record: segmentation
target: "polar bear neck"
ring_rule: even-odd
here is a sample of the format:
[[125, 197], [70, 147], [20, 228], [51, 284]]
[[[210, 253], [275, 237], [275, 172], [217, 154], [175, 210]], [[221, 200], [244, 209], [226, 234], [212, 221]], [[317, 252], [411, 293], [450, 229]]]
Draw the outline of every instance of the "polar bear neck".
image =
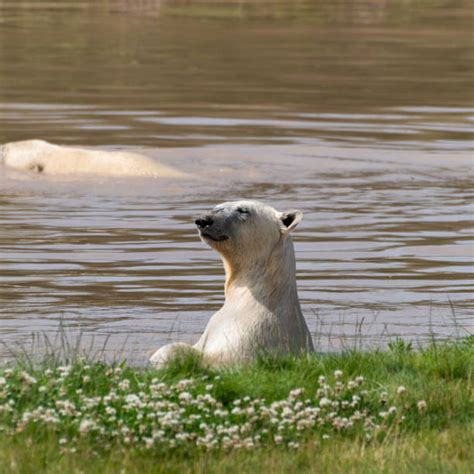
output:
[[262, 306], [273, 313], [291, 313], [295, 316], [302, 315], [297, 294], [295, 257], [293, 244], [290, 236], [282, 236], [269, 255], [264, 255], [259, 259], [247, 262], [232, 262], [224, 257], [224, 265], [226, 273], [225, 294], [225, 305], [234, 306], [237, 300], [240, 308], [246, 305], [250, 307]]

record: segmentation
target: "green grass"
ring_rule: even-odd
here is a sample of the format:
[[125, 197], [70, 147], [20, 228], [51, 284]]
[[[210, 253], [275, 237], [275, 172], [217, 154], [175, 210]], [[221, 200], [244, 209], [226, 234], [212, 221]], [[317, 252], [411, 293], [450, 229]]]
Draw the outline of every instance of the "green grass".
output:
[[[119, 383], [127, 378], [129, 384], [122, 393], [138, 393], [159, 382], [171, 388], [181, 380], [193, 378], [193, 383], [184, 389], [195, 397], [209, 393], [223, 409], [231, 409], [237, 399], [265, 400], [261, 405], [288, 399], [289, 391], [299, 388], [305, 389], [301, 400], [311, 398], [321, 385], [318, 379], [322, 374], [333, 387], [336, 382], [334, 372], [341, 369], [345, 382], [364, 376], [362, 402], [365, 411], [376, 414], [386, 408], [380, 404], [381, 393], [388, 392], [388, 405], [397, 404], [397, 417], [404, 417], [402, 422], [390, 418], [369, 436], [361, 427], [338, 431], [327, 425], [313, 427], [300, 433], [289, 429], [285, 440], [298, 440], [299, 448], [289, 448], [285, 443], [276, 445], [270, 435], [258, 447], [234, 449], [216, 448], [209, 450], [189, 442], [172, 448], [158, 442], [148, 449], [133, 444], [127, 445], [120, 436], [115, 437], [108, 432], [104, 437], [75, 435], [74, 416], [52, 427], [33, 422], [12, 434], [12, 413], [0, 413], [0, 473], [82, 472], [86, 473], [233, 472], [286, 472], [290, 473], [325, 472], [467, 473], [474, 464], [474, 407], [472, 377], [474, 362], [474, 341], [472, 337], [456, 344], [436, 345], [417, 351], [401, 341], [392, 344], [388, 351], [365, 352], [357, 351], [334, 355], [321, 355], [299, 359], [265, 359], [251, 366], [217, 371], [202, 367], [197, 360], [186, 358], [177, 362], [164, 371], [118, 367], [116, 373], [107, 364], [76, 362], [58, 383], [50, 382], [58, 377], [54, 363], [49, 374], [46, 366], [34, 368], [17, 365], [7, 377], [10, 385], [8, 397], [14, 400], [14, 411], [24, 412], [65, 399], [78, 403], [80, 397], [102, 397], [115, 390], [120, 395]], [[37, 380], [31, 387], [21, 381], [21, 373], [24, 369]], [[118, 418], [131, 425], [135, 422], [129, 413], [118, 408]], [[421, 400], [426, 401], [426, 410], [418, 410], [417, 403]], [[407, 387], [404, 395], [396, 396], [399, 386]], [[239, 424], [239, 416], [228, 415], [234, 424]], [[173, 401], [180, 392], [171, 390], [169, 397]], [[47, 392], [38, 389], [42, 384], [48, 387]], [[67, 443], [60, 444], [60, 438], [68, 438]], [[213, 420], [214, 414], [208, 413], [209, 420]], [[84, 373], [91, 379], [84, 382]], [[262, 428], [257, 422], [255, 430]]]

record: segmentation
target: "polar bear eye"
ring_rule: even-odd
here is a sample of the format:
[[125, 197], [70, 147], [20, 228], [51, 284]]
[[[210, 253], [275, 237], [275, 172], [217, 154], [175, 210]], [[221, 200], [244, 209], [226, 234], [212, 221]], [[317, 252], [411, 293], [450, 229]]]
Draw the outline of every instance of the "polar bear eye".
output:
[[249, 210], [247, 208], [243, 207], [239, 207], [238, 209], [237, 207], [237, 212], [239, 212], [241, 214], [247, 214], [247, 215], [249, 214]]

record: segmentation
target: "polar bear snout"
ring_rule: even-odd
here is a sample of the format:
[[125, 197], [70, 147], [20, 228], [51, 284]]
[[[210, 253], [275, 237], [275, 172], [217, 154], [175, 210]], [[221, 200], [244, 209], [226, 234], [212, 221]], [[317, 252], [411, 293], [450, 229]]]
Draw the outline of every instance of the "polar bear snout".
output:
[[195, 219], [195, 223], [198, 228], [199, 234], [202, 239], [211, 245], [216, 242], [223, 242], [229, 238], [223, 231], [222, 227], [221, 222], [216, 223], [215, 219], [211, 214], [199, 216]]
[[198, 216], [195, 221], [196, 226], [197, 224], [198, 229], [204, 229], [211, 226], [214, 222], [214, 221], [211, 216], [207, 215], [201, 215], [203, 216]]

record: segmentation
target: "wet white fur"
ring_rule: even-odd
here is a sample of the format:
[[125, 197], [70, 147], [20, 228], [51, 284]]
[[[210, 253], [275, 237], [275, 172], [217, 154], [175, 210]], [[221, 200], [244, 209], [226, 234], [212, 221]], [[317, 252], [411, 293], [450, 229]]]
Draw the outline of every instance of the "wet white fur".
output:
[[159, 163], [143, 155], [127, 152], [110, 152], [67, 147], [55, 145], [42, 140], [27, 140], [8, 143], [0, 147], [0, 162], [6, 166], [17, 170], [39, 172], [48, 175], [79, 175], [84, 174], [102, 176], [131, 177], [177, 177], [185, 175], [177, 170]]
[[197, 343], [192, 347], [182, 343], [170, 344], [159, 349], [149, 360], [157, 367], [161, 367], [183, 350], [196, 351], [207, 362], [214, 365], [232, 364], [255, 360], [259, 356], [267, 353], [278, 354], [300, 354], [313, 351], [313, 344], [301, 310], [296, 287], [294, 249], [290, 234], [303, 216], [299, 211], [292, 211], [296, 217], [287, 228], [281, 220], [287, 214], [255, 201], [239, 201], [222, 204], [216, 208], [228, 216], [234, 216], [234, 210], [240, 206], [244, 206], [251, 211], [252, 217], [245, 223], [237, 226], [238, 232], [231, 234], [228, 240], [218, 242], [202, 239], [221, 254], [226, 272], [225, 302], [222, 308], [212, 316], [203, 334]]

